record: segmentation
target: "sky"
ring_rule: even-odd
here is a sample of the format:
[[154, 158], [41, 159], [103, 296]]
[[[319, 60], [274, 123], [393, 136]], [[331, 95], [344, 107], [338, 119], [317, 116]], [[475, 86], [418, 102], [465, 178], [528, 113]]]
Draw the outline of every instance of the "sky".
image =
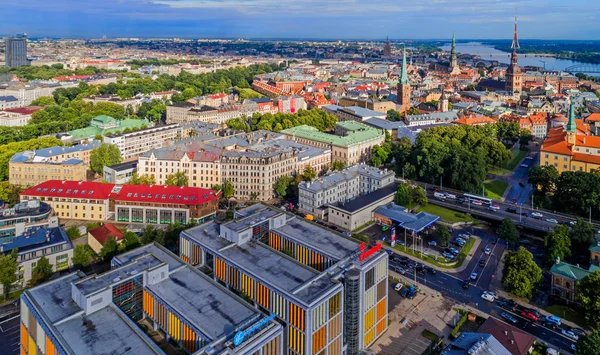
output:
[[155, 0], [0, 0], [0, 35], [26, 33], [31, 37], [99, 38], [103, 35], [110, 37], [265, 38], [364, 39], [381, 39], [387, 36], [391, 39], [436, 39], [449, 38], [454, 30], [458, 39], [511, 39], [515, 10], [519, 15], [519, 34], [522, 39], [583, 39], [600, 40], [600, 0], [411, 0]]

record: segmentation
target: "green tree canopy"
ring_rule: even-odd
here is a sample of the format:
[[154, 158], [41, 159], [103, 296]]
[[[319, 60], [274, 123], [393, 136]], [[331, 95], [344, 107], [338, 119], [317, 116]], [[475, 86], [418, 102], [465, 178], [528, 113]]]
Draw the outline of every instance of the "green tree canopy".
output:
[[343, 169], [346, 167], [346, 163], [342, 161], [336, 160], [334, 160], [334, 161], [330, 163], [330, 169], [334, 171], [338, 171]]
[[228, 180], [227, 180], [223, 183], [222, 188], [222, 196], [226, 199], [228, 199], [234, 196], [235, 194], [235, 190], [233, 184]]
[[412, 198], [411, 192], [411, 188], [406, 184], [400, 184], [396, 193], [395, 194], [394, 199], [394, 203], [401, 206], [408, 206], [412, 201], [411, 196]]
[[74, 253], [72, 259], [73, 264], [76, 268], [81, 269], [79, 268], [87, 267], [90, 263], [91, 257], [91, 253], [87, 246], [85, 245], [76, 245], [74, 249]]
[[587, 222], [579, 217], [576, 222], [572, 227], [571, 233], [572, 243], [575, 249], [580, 253], [586, 253], [589, 247], [595, 240], [596, 230], [593, 225]]
[[102, 144], [101, 146], [93, 149], [90, 154], [90, 164], [91, 170], [99, 174], [102, 174], [104, 166], [111, 166], [122, 162], [122, 157], [118, 147], [116, 145], [108, 144]]
[[389, 150], [382, 146], [376, 145], [372, 147], [371, 156], [371, 164], [376, 167], [378, 167], [384, 164], [388, 159], [390, 153]]
[[544, 241], [545, 249], [545, 256], [546, 262], [550, 265], [554, 263], [557, 258], [564, 260], [571, 255], [571, 240], [569, 228], [563, 225], [559, 225], [550, 233], [546, 236]]
[[419, 186], [420, 185], [416, 185], [411, 188], [411, 202], [420, 205], [426, 205], [428, 202], [427, 196], [423, 187]]
[[66, 231], [66, 233], [70, 240], [74, 240], [80, 238], [81, 236], [81, 234], [78, 227], [76, 226], [70, 226]]
[[278, 197], [282, 198], [286, 197], [288, 191], [289, 185], [294, 181], [291, 177], [283, 175], [283, 176], [278, 177], [273, 187], [275, 193]]
[[140, 240], [136, 234], [136, 233], [129, 231], [128, 231], [124, 233], [123, 238], [123, 244], [125, 245], [125, 249], [128, 250], [134, 249], [136, 247], [140, 245]]
[[188, 179], [185, 173], [181, 171], [174, 173], [167, 176], [166, 185], [169, 186], [188, 186]]
[[451, 238], [451, 234], [446, 226], [440, 226], [437, 230], [437, 234], [436, 232], [438, 244], [441, 246], [448, 246], [448, 244]]
[[505, 218], [502, 222], [498, 230], [498, 234], [500, 238], [507, 240], [510, 245], [515, 245], [519, 242], [520, 234], [511, 218]]
[[18, 280], [16, 274], [18, 266], [17, 261], [18, 253], [18, 249], [13, 249], [10, 254], [5, 255], [5, 254], [0, 253], [0, 284], [2, 284], [5, 298], [8, 296], [14, 283]]
[[115, 256], [118, 251], [118, 244], [116, 240], [113, 236], [110, 236], [106, 241], [102, 247], [100, 251], [100, 256], [106, 260], [108, 260]]
[[305, 168], [302, 175], [302, 180], [307, 182], [311, 181], [317, 177], [317, 173], [312, 166], [309, 165], [305, 167]]
[[154, 175], [144, 175], [140, 176], [137, 172], [133, 173], [128, 183], [131, 185], [152, 185], [156, 184], [155, 177]]
[[37, 261], [35, 268], [33, 268], [32, 273], [31, 279], [29, 281], [28, 287], [32, 287], [40, 284], [48, 280], [52, 276], [53, 272], [53, 266], [50, 264], [48, 259], [44, 256]]
[[575, 355], [583, 355], [596, 354], [600, 354], [600, 330], [596, 329], [590, 334], [584, 335], [579, 337], [576, 346]]
[[542, 272], [538, 265], [533, 260], [532, 254], [521, 246], [517, 251], [512, 251], [507, 254], [505, 258], [505, 263], [503, 280], [503, 284], [506, 291], [518, 297], [531, 297], [536, 284], [541, 280]]
[[594, 329], [598, 329], [600, 326], [600, 271], [594, 271], [578, 283], [577, 287], [579, 300], [585, 312], [585, 317], [588, 322]]
[[399, 112], [393, 109], [391, 109], [387, 111], [387, 113], [386, 117], [388, 121], [396, 122], [397, 121], [401, 121], [402, 119], [402, 117], [399, 113]]

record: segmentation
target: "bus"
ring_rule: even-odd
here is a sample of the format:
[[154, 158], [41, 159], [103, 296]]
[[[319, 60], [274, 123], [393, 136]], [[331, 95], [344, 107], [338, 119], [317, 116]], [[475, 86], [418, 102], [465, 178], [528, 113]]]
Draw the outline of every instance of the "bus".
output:
[[472, 202], [476, 200], [480, 201], [484, 204], [486, 205], [490, 205], [492, 204], [492, 200], [491, 199], [476, 195], [468, 194], [463, 194], [464, 197]]

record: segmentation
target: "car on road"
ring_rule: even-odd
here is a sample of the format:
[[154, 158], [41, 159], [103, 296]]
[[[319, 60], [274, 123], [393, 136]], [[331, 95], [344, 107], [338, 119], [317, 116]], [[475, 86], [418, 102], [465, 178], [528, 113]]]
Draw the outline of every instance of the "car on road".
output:
[[437, 246], [437, 242], [435, 241], [429, 241], [427, 244], [430, 246]]
[[515, 324], [517, 323], [517, 319], [513, 316], [505, 312], [504, 311], [501, 315], [501, 317]]
[[500, 206], [496, 204], [492, 204], [489, 206], [489, 210], [495, 211], [500, 210]]
[[403, 286], [403, 284], [401, 283], [397, 283], [394, 288], [396, 292], [397, 290], [398, 292], [401, 291], [401, 290]]
[[473, 272], [470, 276], [471, 281], [472, 280], [476, 280], [478, 276], [478, 273], [477, 272]]
[[437, 271], [437, 270], [429, 266], [426, 266], [425, 269], [427, 272], [433, 275], [436, 275]]
[[466, 202], [466, 198], [462, 197], [461, 197], [457, 199], [456, 202], [458, 204], [464, 204]]
[[527, 239], [522, 239], [518, 241], [520, 242], [518, 243], [523, 244], [530, 244], [531, 242]]
[[484, 204], [480, 201], [478, 200], [474, 200], [473, 199], [472, 204], [477, 206], [481, 206]]
[[519, 182], [519, 186], [524, 187], [526, 186], [525, 183], [521, 182]]
[[521, 216], [525, 217], [529, 217], [529, 213], [527, 212], [523, 212], [522, 211]]
[[551, 218], [547, 218], [546, 221], [550, 223], [554, 223], [556, 224], [559, 222], [555, 219]]
[[492, 295], [487, 292], [483, 292], [483, 295], [482, 293], [481, 298], [485, 300], [490, 302], [494, 302], [495, 300], [495, 299]]
[[576, 350], [576, 345], [575, 344], [571, 344], [570, 348], [574, 353]]
[[539, 317], [538, 317], [534, 314], [530, 312], [524, 311], [520, 313], [522, 314], [521, 315], [526, 318], [535, 322], [536, 321], [538, 321]]
[[444, 192], [445, 197], [449, 199], [456, 199], [456, 195], [448, 193], [449, 192]]
[[556, 324], [552, 322], [548, 322], [544, 323], [544, 326], [549, 329], [554, 330], [558, 330], [559, 328], [560, 327]]
[[552, 316], [548, 315], [544, 318], [546, 322], [550, 322], [555, 324], [559, 326], [561, 325], [561, 319], [558, 317], [551, 315]]
[[484, 251], [485, 256], [486, 255], [490, 255], [491, 253], [491, 249], [488, 247], [486, 247]]
[[576, 223], [576, 221], [570, 221], [567, 223], [571, 226], [574, 226]]
[[405, 269], [402, 267], [398, 266], [396, 271], [403, 275], [406, 273], [406, 269]]
[[572, 327], [571, 326], [570, 331], [579, 336], [587, 335], [585, 334], [587, 333], [583, 330], [579, 328]]
[[539, 219], [541, 219], [543, 216], [544, 215], [538, 212], [534, 212], [532, 214], [531, 212], [531, 216], [534, 218]]
[[468, 278], [466, 281], [465, 279], [462, 283], [462, 288], [464, 289], [468, 289], [470, 286], [470, 281]]
[[527, 160], [533, 160], [533, 156], [528, 156], [524, 158]]
[[479, 264], [479, 266], [484, 267], [486, 263], [486, 260], [484, 259], [480, 259]]
[[572, 339], [577, 341], [579, 338], [579, 336], [574, 333], [573, 332], [569, 330], [563, 329], [561, 332], [563, 335], [568, 337]]
[[528, 168], [530, 166], [527, 164], [521, 164], [520, 167], [524, 168]]
[[494, 238], [494, 241], [493, 239], [492, 244], [497, 244], [498, 240], [498, 238]]
[[506, 210], [506, 212], [511, 213], [517, 213], [517, 209], [514, 207], [507, 207]]

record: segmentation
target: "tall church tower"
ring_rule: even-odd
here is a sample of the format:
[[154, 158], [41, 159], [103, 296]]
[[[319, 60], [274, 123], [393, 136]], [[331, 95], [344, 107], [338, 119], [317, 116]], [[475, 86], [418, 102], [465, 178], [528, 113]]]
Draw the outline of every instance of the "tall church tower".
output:
[[390, 57], [391, 55], [391, 46], [389, 40], [390, 39], [386, 37], [386, 42], [384, 46], [384, 56], [386, 57]]
[[401, 105], [400, 109], [398, 111], [401, 113], [406, 113], [410, 107], [411, 87], [408, 78], [407, 66], [406, 61], [406, 52], [404, 47], [403, 50], [403, 56], [399, 82], [397, 88], [397, 103]]
[[576, 137], [577, 131], [576, 124], [575, 120], [574, 107], [573, 103], [570, 103], [568, 117], [568, 122], [566, 128], [567, 133], [566, 134], [567, 143], [574, 145], [576, 144]]
[[448, 103], [448, 99], [445, 93], [445, 87], [442, 85], [440, 88], [442, 92], [440, 99], [438, 103], [438, 110], [442, 112], [447, 112], [449, 104]]
[[506, 72], [506, 83], [505, 90], [511, 93], [515, 96], [520, 96], [522, 92], [522, 74], [521, 70], [518, 66], [518, 58], [517, 51], [520, 47], [518, 39], [517, 28], [517, 20], [515, 16], [514, 34], [512, 43], [511, 47], [513, 50], [511, 56], [511, 62]]
[[460, 73], [460, 69], [457, 62], [456, 41], [455, 37], [455, 33], [453, 33], [451, 49], [451, 57], [450, 61], [449, 70], [451, 74], [456, 74]]

